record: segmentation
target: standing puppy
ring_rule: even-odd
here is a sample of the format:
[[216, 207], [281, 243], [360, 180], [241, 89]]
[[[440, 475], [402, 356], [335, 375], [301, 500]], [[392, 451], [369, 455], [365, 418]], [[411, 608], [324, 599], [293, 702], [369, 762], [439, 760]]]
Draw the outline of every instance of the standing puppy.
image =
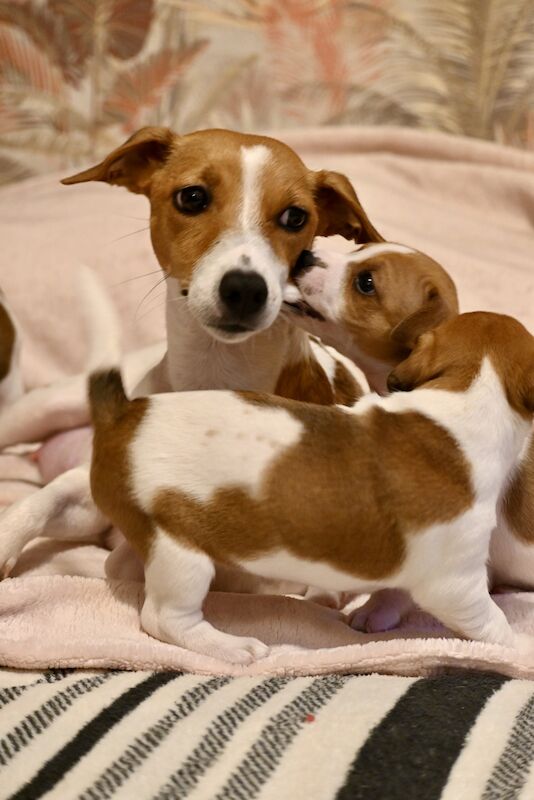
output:
[[231, 636], [212, 627], [202, 616], [202, 605], [214, 574], [214, 562], [233, 564], [263, 577], [297, 581], [335, 591], [370, 591], [383, 587], [407, 589], [418, 603], [451, 628], [470, 638], [510, 646], [514, 635], [503, 614], [487, 593], [486, 560], [500, 492], [531, 431], [534, 408], [534, 339], [516, 320], [491, 313], [464, 314], [419, 338], [412, 353], [390, 376], [390, 388], [413, 391], [384, 398], [371, 394], [352, 409], [313, 406], [264, 395], [229, 392], [181, 393], [127, 401], [118, 371], [97, 374], [91, 379], [90, 394], [95, 432], [91, 480], [94, 499], [101, 509], [125, 534], [145, 562], [146, 592], [141, 621], [146, 631], [161, 639], [229, 661], [244, 663], [266, 654], [266, 646], [255, 640]]

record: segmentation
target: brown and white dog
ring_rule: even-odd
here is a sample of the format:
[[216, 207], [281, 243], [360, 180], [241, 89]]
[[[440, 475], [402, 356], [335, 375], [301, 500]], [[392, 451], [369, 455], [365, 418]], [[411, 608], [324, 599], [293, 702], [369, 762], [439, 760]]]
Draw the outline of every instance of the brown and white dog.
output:
[[458, 633], [483, 641], [512, 647], [515, 638], [504, 615], [488, 594], [486, 564], [499, 495], [531, 433], [534, 410], [534, 337], [513, 318], [482, 312], [460, 315], [422, 336], [405, 325], [403, 340], [413, 353], [393, 371], [387, 383], [396, 393], [386, 398], [370, 394], [351, 409], [312, 405], [255, 393], [221, 392], [175, 393], [128, 401], [118, 370], [97, 373], [91, 378], [90, 395], [95, 433], [91, 477], [94, 498], [104, 514], [122, 530], [145, 562], [146, 585], [141, 624], [156, 638], [240, 664], [266, 655], [267, 647], [257, 640], [232, 636], [215, 629], [203, 618], [202, 605], [218, 563], [232, 564], [264, 578], [297, 581], [328, 590], [364, 592], [386, 587], [408, 590], [416, 602]]
[[[293, 300], [292, 308], [299, 312], [299, 324], [333, 345], [363, 368], [373, 388], [384, 393], [389, 363], [394, 366], [401, 352], [398, 348], [408, 326], [413, 330], [418, 319], [421, 332], [436, 326], [441, 319], [453, 316], [457, 310], [452, 291], [447, 289], [450, 280], [440, 267], [425, 256], [400, 245], [364, 244], [348, 256], [315, 250], [305, 266], [294, 272], [298, 292], [294, 287], [286, 292], [288, 299]], [[534, 585], [534, 441], [521, 455], [498, 509], [498, 524], [491, 538], [489, 570], [490, 586], [508, 586], [531, 589]], [[353, 626], [370, 633], [393, 629], [413, 605], [412, 599], [404, 592], [395, 589], [376, 592], [352, 617]], [[395, 311], [387, 299], [403, 291], [413, 292], [415, 298], [428, 297], [414, 316], [394, 327]], [[379, 336], [384, 318], [388, 318], [392, 326]], [[413, 266], [419, 261], [424, 267], [418, 275]], [[394, 282], [398, 288], [393, 292]]]

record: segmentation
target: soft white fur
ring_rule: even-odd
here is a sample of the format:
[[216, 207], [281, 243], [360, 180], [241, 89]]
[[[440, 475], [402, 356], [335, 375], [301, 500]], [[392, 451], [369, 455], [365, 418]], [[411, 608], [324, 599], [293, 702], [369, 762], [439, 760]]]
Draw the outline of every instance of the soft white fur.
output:
[[[486, 564], [500, 491], [531, 431], [531, 424], [510, 408], [500, 379], [487, 358], [467, 393], [422, 389], [383, 398], [370, 394], [348, 412], [361, 417], [376, 407], [401, 416], [409, 410], [422, 413], [447, 430], [457, 442], [469, 464], [475, 500], [470, 508], [449, 523], [433, 525], [409, 537], [407, 557], [397, 572], [383, 581], [362, 580], [325, 563], [298, 558], [286, 550], [273, 551], [253, 560], [237, 559], [237, 564], [262, 577], [296, 581], [331, 591], [367, 592], [383, 588], [406, 589], [420, 605], [450, 627], [470, 638], [510, 646], [513, 635], [504, 615], [488, 594]], [[250, 405], [231, 394], [212, 392], [152, 397], [147, 416], [131, 448], [132, 492], [140, 506], [149, 514], [153, 500], [163, 488], [173, 488], [205, 503], [224, 486], [239, 486], [258, 497], [263, 477], [280, 453], [297, 442], [302, 431], [289, 412]], [[243, 664], [259, 655], [258, 642], [239, 641], [209, 627], [200, 610], [214, 571], [210, 558], [175, 541], [160, 529], [148, 561], [146, 599], [143, 621], [146, 630], [180, 646]], [[268, 448], [253, 446], [258, 441], [274, 446], [269, 458]], [[273, 434], [273, 413], [282, 436]], [[205, 435], [211, 428], [219, 432], [214, 436]]]

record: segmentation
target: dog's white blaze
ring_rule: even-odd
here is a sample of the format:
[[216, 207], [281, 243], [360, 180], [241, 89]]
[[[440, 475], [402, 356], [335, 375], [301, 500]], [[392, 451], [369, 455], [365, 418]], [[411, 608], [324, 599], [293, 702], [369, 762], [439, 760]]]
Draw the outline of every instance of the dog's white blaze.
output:
[[[365, 245], [357, 249], [355, 253], [345, 254], [346, 263], [362, 263], [381, 254], [412, 254], [417, 251], [404, 245], [385, 242], [387, 243], [377, 243], [369, 245]], [[325, 260], [327, 264], [329, 260]]]
[[240, 213], [240, 229], [247, 230], [257, 228], [261, 221], [261, 202], [262, 198], [261, 183], [261, 178], [265, 168], [271, 157], [269, 149], [263, 145], [258, 145], [251, 147], [241, 147], [242, 188], [242, 203]]
[[150, 398], [150, 405], [132, 444], [131, 455], [134, 494], [143, 507], [149, 508], [154, 496], [163, 489], [175, 489], [203, 502], [208, 501], [219, 488], [240, 487], [257, 496], [266, 471], [278, 456], [300, 440], [303, 430], [303, 425], [284, 409], [255, 406], [233, 394], [212, 391], [195, 393], [194, 402], [191, 394], [185, 392], [177, 395], [157, 395]]

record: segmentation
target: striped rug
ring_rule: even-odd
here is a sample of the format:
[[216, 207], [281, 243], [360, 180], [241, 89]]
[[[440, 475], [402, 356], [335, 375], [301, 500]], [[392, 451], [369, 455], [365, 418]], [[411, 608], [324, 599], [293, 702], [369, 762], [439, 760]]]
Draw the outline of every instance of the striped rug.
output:
[[0, 797], [4, 800], [36, 800], [40, 798], [120, 799], [259, 800], [450, 800], [534, 800], [534, 684], [493, 674], [462, 672], [420, 679], [373, 675], [296, 678], [283, 677], [253, 678], [202, 677], [171, 672], [116, 672], [50, 671], [46, 673], [21, 673], [5, 671], [0, 672]]

